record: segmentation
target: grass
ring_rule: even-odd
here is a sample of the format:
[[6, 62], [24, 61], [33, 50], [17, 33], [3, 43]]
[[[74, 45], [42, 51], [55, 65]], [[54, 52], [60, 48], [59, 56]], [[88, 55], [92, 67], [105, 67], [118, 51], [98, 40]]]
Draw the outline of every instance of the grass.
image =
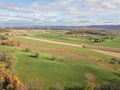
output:
[[[57, 84], [62, 85], [60, 86], [67, 87], [74, 86], [77, 84], [82, 85], [87, 84], [87, 79], [85, 75], [85, 73], [92, 73], [96, 78], [96, 84], [105, 84], [118, 82], [120, 81], [120, 77], [118, 76], [119, 72], [119, 71], [114, 70], [107, 67], [100, 66], [97, 64], [87, 59], [81, 60], [81, 58], [72, 57], [75, 59], [79, 60], [79, 62], [67, 63], [65, 62], [67, 57], [63, 56], [56, 56], [58, 61], [54, 61], [50, 59], [53, 55], [53, 53], [49, 53], [41, 51], [40, 53], [40, 57], [38, 58], [33, 57], [34, 55], [34, 50], [31, 52], [24, 52], [22, 48], [13, 47], [5, 46], [0, 45], [0, 49], [3, 50], [15, 50], [15, 52], [14, 53], [18, 60], [18, 62], [15, 67], [15, 70], [17, 71], [14, 72], [28, 88], [32, 88], [34, 90], [37, 88], [37, 90], [41, 89], [44, 90], [48, 90], [49, 87], [53, 87]], [[69, 46], [54, 44], [42, 42], [35, 40], [24, 39], [16, 37], [12, 38], [23, 43], [38, 45], [48, 47], [52, 47], [61, 49], [63, 48], [66, 50], [70, 50], [83, 53], [86, 54], [97, 57], [103, 60], [110, 60], [111, 56], [109, 56], [99, 53], [86, 49]], [[62, 58], [62, 62], [61, 60]]]
[[[120, 78], [115, 75], [114, 73], [119, 73], [116, 71], [112, 70], [108, 68], [102, 67], [94, 63], [86, 61], [82, 61], [78, 63], [69, 63], [57, 62], [49, 60], [49, 59], [51, 55], [43, 52], [41, 52], [41, 54], [40, 58], [35, 58], [29, 57], [34, 54], [33, 53], [23, 52], [20, 51], [16, 53], [16, 57], [17, 56], [19, 61], [16, 66], [16, 73], [20, 78], [28, 87], [32, 88], [33, 88], [33, 86], [31, 87], [31, 83], [34, 83], [36, 80], [38, 84], [39, 82], [39, 87], [42, 88], [44, 89], [42, 90], [47, 90], [51, 85], [52, 87], [58, 83], [63, 86], [67, 86], [67, 87], [71, 86], [75, 83], [79, 84], [80, 85], [85, 85], [83, 84], [87, 83], [87, 78], [85, 77], [85, 73], [90, 72], [88, 73], [93, 73], [97, 78], [98, 83], [106, 83], [104, 84], [118, 82], [120, 79]], [[116, 81], [110, 81], [114, 79]]]
[[23, 40], [23, 38], [15, 37], [13, 38], [12, 39], [25, 43], [37, 45], [49, 47], [60, 48], [62, 48], [75, 51], [80, 52], [93, 56], [97, 57], [103, 60], [109, 60], [113, 57], [105, 55], [101, 53], [100, 53], [90, 50], [83, 48], [74, 47], [70, 46], [63, 45], [50, 43], [40, 41], [27, 39], [24, 38]]
[[88, 38], [84, 37], [80, 37], [79, 39], [76, 35], [63, 35], [60, 33], [53, 33], [55, 32], [47, 34], [43, 34], [38, 32], [31, 32], [32, 36], [39, 38], [40, 38], [40, 37], [49, 39], [62, 41], [74, 43], [79, 43], [80, 44], [84, 43], [88, 44], [92, 44], [93, 43], [89, 41]]
[[120, 37], [118, 37], [112, 40], [106, 41], [102, 43], [100, 43], [100, 45], [105, 46], [113, 47], [117, 47], [120, 48]]
[[[115, 39], [111, 40], [111, 37], [113, 37], [112, 35], [108, 35], [104, 36], [100, 35], [94, 35], [90, 34], [87, 36], [78, 36], [78, 34], [66, 34], [67, 31], [65, 30], [49, 30], [43, 31], [39, 30], [41, 31], [35, 31], [37, 32], [32, 31], [26, 32], [19, 32], [21, 36], [22, 35], [23, 35], [27, 33], [28, 36], [30, 36], [38, 38], [45, 38], [47, 39], [60, 41], [73, 43], [82, 44], [95, 44], [103, 46], [116, 47], [120, 48], [118, 47], [120, 47], [120, 42], [119, 44], [120, 40], [120, 36], [118, 35], [114, 36], [114, 38]], [[91, 38], [105, 38], [107, 39], [103, 42], [95, 43], [88, 40]]]
[[44, 33], [46, 34], [42, 33], [36, 32], [31, 32], [31, 35], [35, 37], [40, 38], [40, 37], [50, 39], [63, 41], [68, 42], [82, 44], [95, 44], [93, 42], [89, 41], [89, 38], [101, 38], [108, 37], [108, 39], [105, 39], [107, 40], [101, 43], [98, 43], [98, 45], [106, 46], [113, 47], [120, 47], [120, 37], [118, 36], [112, 40], [109, 38], [112, 36], [105, 36], [97, 35], [83, 36], [78, 37], [77, 35], [71, 35], [67, 34], [69, 35], [64, 35], [65, 32], [61, 32], [64, 34], [62, 36], [60, 31], [60, 33], [52, 32], [47, 33], [49, 34]]

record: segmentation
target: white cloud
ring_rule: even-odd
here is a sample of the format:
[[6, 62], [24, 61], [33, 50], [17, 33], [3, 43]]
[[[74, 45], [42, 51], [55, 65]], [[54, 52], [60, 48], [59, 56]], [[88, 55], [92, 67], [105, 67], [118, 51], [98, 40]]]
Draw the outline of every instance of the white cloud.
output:
[[[13, 4], [9, 3], [1, 3], [0, 6], [0, 10], [2, 10], [7, 11], [3, 13], [3, 16], [1, 13], [0, 16], [3, 17], [8, 17], [4, 15], [9, 15], [11, 17], [6, 18], [6, 21], [19, 21], [16, 23], [29, 23], [27, 22], [32, 23], [32, 22], [34, 23], [36, 22], [44, 24], [58, 24], [73, 25], [73, 23], [77, 25], [84, 24], [100, 23], [96, 20], [97, 18], [95, 17], [100, 17], [109, 16], [107, 17], [113, 16], [114, 18], [113, 14], [116, 15], [120, 15], [120, 10], [119, 12], [120, 6], [120, 1], [118, 0], [56, 0], [49, 2], [46, 1], [48, 0], [36, 0], [35, 2], [31, 2], [33, 3], [27, 7], [20, 5]], [[5, 13], [9, 11], [11, 13]], [[86, 19], [82, 21], [80, 19]], [[111, 21], [114, 22], [116, 21]], [[2, 22], [2, 18], [1, 19]], [[103, 22], [105, 22], [104, 20]]]
[[24, 8], [15, 4], [7, 3], [1, 3], [0, 6], [1, 9], [4, 9], [17, 12], [28, 13], [32, 13], [32, 10], [30, 9]]
[[105, 2], [106, 3], [102, 3], [101, 7], [105, 9], [113, 9], [117, 7], [117, 6], [111, 3]]
[[108, 12], [115, 12], [116, 11], [117, 13], [120, 7], [120, 1], [118, 0], [110, 1], [112, 0], [108, 1], [110, 0], [106, 0], [102, 2], [100, 2], [102, 3], [97, 5], [97, 6], [91, 8], [92, 11], [97, 11], [97, 12], [101, 11]]
[[102, 0], [85, 0], [85, 4], [89, 6], [101, 1]]

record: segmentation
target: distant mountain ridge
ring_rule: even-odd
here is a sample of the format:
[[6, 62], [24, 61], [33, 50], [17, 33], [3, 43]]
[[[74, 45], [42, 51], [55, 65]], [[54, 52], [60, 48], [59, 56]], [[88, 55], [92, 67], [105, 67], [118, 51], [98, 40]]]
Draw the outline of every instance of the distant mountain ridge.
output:
[[93, 25], [89, 26], [34, 26], [30, 28], [39, 28], [52, 29], [80, 29], [78, 28], [83, 29], [93, 29], [106, 30], [120, 30], [120, 25]]
[[94, 28], [92, 29], [98, 29], [111, 30], [120, 30], [120, 25], [94, 25], [92, 26], [87, 26], [87, 28], [92, 28], [90, 29]]
[[120, 30], [120, 25], [92, 25], [90, 26], [13, 26], [15, 27], [11, 26], [10, 28], [33, 28], [36, 29], [34, 28], [39, 29], [90, 29], [97, 30], [95, 29], [100, 30]]

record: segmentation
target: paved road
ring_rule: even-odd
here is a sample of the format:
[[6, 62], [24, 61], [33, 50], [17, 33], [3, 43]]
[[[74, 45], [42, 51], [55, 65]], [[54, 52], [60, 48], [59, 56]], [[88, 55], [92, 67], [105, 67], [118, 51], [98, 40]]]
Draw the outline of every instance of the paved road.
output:
[[[51, 43], [58, 44], [71, 46], [78, 47], [82, 48], [82, 45], [70, 43], [57, 41], [45, 39], [43, 38], [37, 38], [31, 37], [21, 36], [19, 37], [28, 39], [41, 41]], [[116, 57], [120, 58], [120, 53], [113, 52], [100, 50], [92, 49], [91, 50], [102, 53], [108, 55], [115, 57]]]

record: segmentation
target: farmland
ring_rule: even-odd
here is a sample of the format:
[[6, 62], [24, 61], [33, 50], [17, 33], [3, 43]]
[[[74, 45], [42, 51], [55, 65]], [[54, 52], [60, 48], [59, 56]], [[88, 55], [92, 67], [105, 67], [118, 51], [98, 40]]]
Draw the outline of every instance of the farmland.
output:
[[[46, 30], [38, 31], [40, 30], [36, 31], [38, 30], [33, 31], [29, 30], [26, 32], [20, 32], [20, 35], [24, 36], [28, 35], [26, 36], [30, 36], [40, 38], [52, 39], [53, 40], [62, 41], [80, 44], [94, 44], [103, 46], [116, 47], [120, 47], [120, 42], [119, 44], [120, 39], [120, 35], [119, 34], [120, 32], [115, 32], [113, 30], [113, 33], [108, 32], [104, 31], [99, 31], [101, 32], [96, 34], [92, 34], [86, 33], [81, 31], [79, 34], [76, 29], [76, 33], [72, 34], [67, 34], [67, 33], [72, 31], [67, 30]], [[94, 42], [90, 41], [90, 38], [99, 39], [103, 38], [106, 39], [102, 42]]]
[[[69, 35], [65, 36], [63, 35], [59, 36], [57, 35], [62, 34], [66, 32], [67, 31], [53, 31], [41, 31], [13, 31], [15, 30], [11, 31], [18, 34], [18, 36], [14, 35], [12, 36], [8, 36], [10, 40], [13, 40], [17, 42], [19, 41], [22, 44], [18, 47], [19, 46], [8, 46], [0, 45], [0, 49], [3, 50], [10, 50], [14, 51], [14, 55], [16, 56], [17, 60], [17, 62], [14, 68], [13, 74], [18, 76], [23, 84], [31, 90], [54, 90], [54, 88], [56, 88], [60, 90], [63, 90], [64, 87], [69, 88], [85, 86], [87, 87], [90, 86], [94, 87], [104, 85], [108, 85], [112, 84], [119, 83], [120, 79], [120, 67], [118, 63], [116, 62], [114, 63], [112, 59], [115, 57], [108, 55], [91, 50], [87, 48], [85, 48], [73, 46], [62, 44], [53, 43], [36, 40], [28, 38], [24, 38], [24, 36], [34, 38], [39, 38], [57, 41], [62, 42], [60, 43], [64, 42], [76, 44], [92, 44], [95, 42], [90, 42], [87, 37], [99, 37], [98, 35], [86, 36], [80, 36], [80, 38], [79, 38], [75, 35]], [[104, 46], [106, 45], [104, 43], [109, 41], [109, 39], [107, 39], [107, 41], [99, 43], [97, 44]], [[39, 53], [39, 57], [36, 57], [36, 52]], [[112, 40], [118, 40], [117, 38], [120, 36], [116, 36], [118, 37]], [[117, 47], [116, 45], [113, 47]]]
[[0, 0], [0, 90], [120, 90], [120, 0]]
[[113, 47], [120, 47], [120, 37], [117, 37], [117, 38], [111, 41], [107, 41], [100, 44], [100, 45]]

